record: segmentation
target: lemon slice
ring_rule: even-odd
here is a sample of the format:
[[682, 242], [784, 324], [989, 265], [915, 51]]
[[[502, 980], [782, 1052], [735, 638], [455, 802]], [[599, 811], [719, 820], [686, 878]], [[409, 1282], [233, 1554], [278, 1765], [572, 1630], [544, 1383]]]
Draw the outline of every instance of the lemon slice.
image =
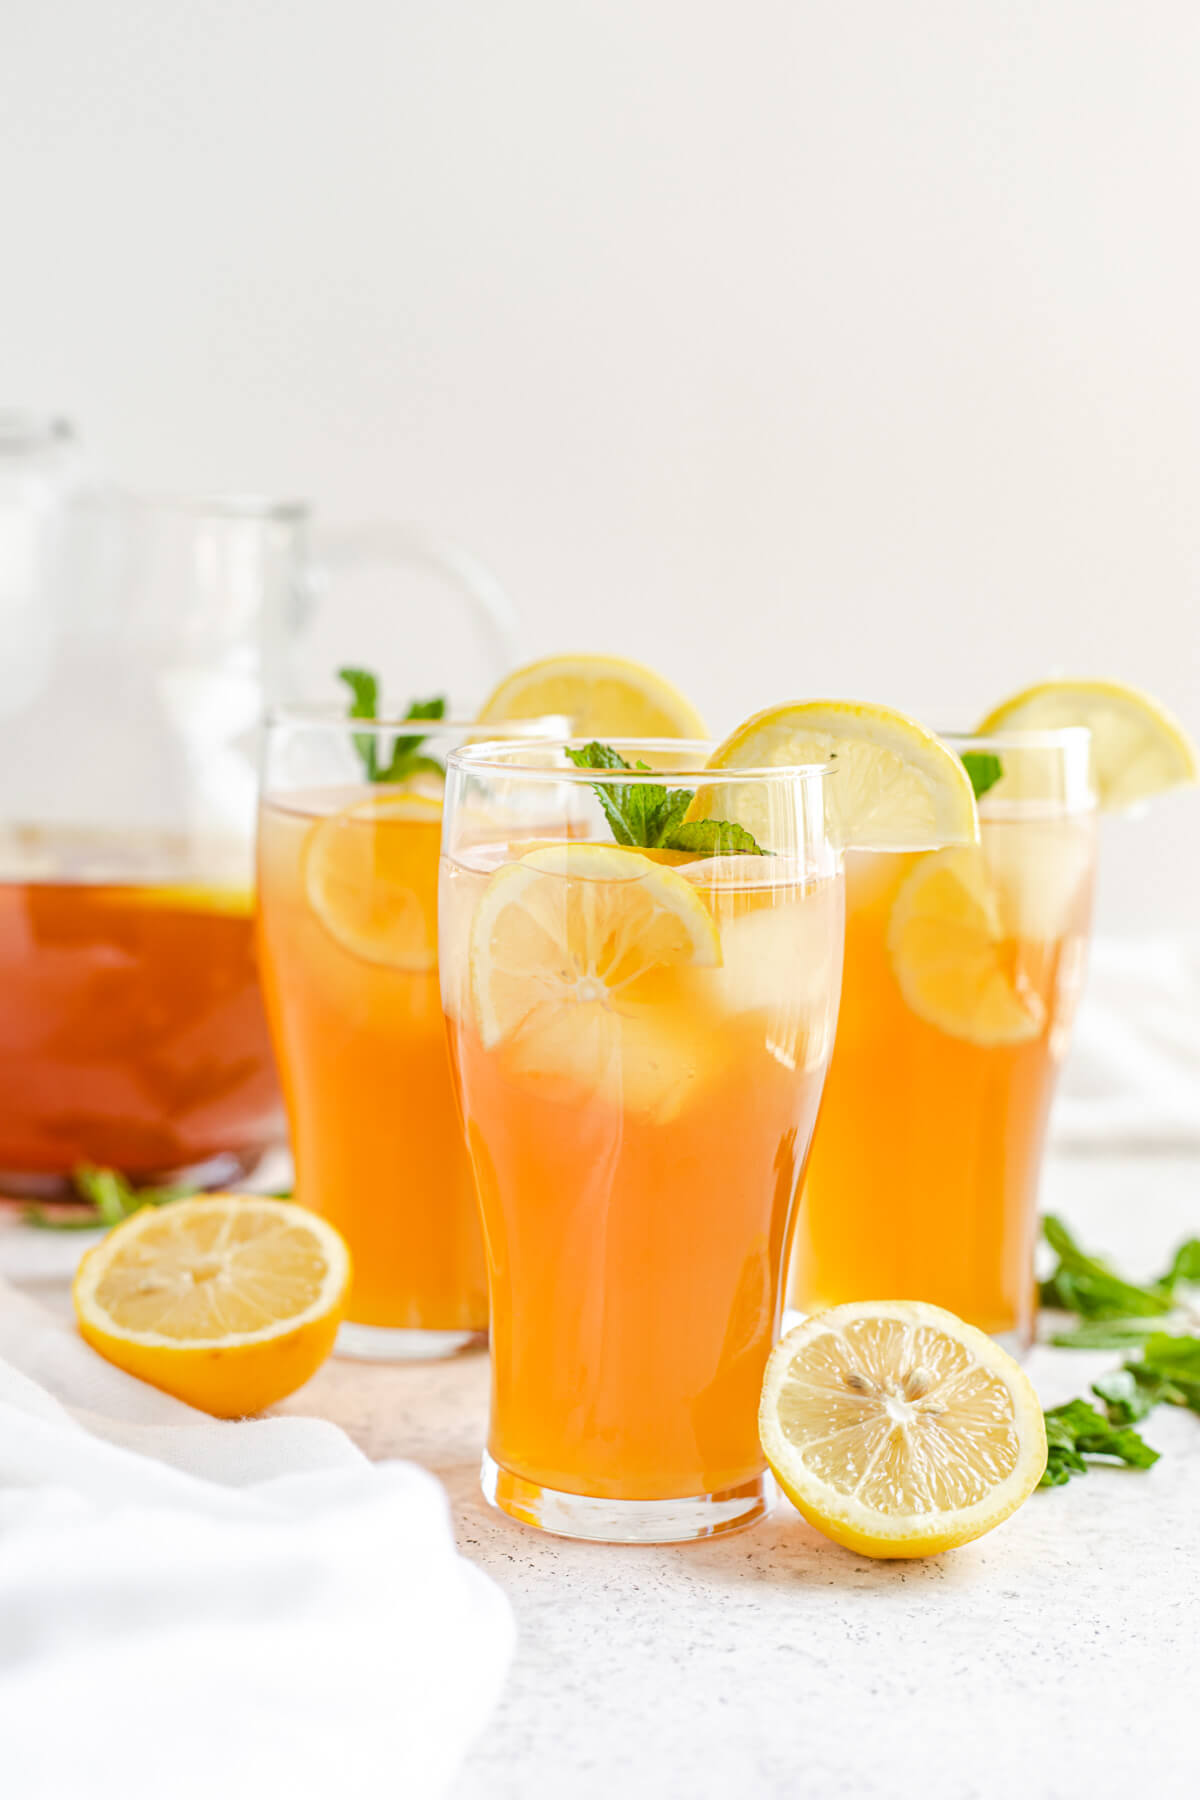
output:
[[[906, 715], [881, 706], [845, 701], [814, 701], [779, 705], [754, 715], [724, 740], [710, 759], [712, 769], [758, 768], [830, 763], [834, 772], [829, 788], [830, 825], [843, 848], [918, 849], [978, 841], [979, 829], [973, 790], [964, 766], [936, 736]], [[725, 786], [697, 794], [697, 805], [714, 817], [728, 804], [737, 809], [724, 814], [771, 838], [768, 821], [743, 816], [767, 805], [765, 789], [752, 790], [747, 783], [730, 802]]]
[[1006, 938], [994, 890], [981, 852], [973, 846], [936, 852], [922, 858], [902, 884], [893, 903], [888, 928], [888, 950], [904, 999], [915, 1014], [948, 1034], [984, 1046], [1014, 1044], [1036, 1038], [1045, 1027], [1046, 1011], [1040, 995], [1022, 974], [1014, 940]]
[[350, 1259], [345, 1244], [333, 1227], [301, 1206], [264, 1197], [216, 1194], [143, 1209], [115, 1228], [82, 1260], [71, 1290], [80, 1331], [94, 1349], [116, 1366], [214, 1416], [233, 1417], [255, 1413], [285, 1397], [309, 1379], [331, 1351], [350, 1279]]
[[431, 971], [436, 964], [438, 862], [442, 808], [440, 801], [416, 791], [380, 794], [314, 824], [304, 849], [303, 872], [306, 896], [319, 921], [344, 949], [366, 961], [413, 973]]
[[571, 721], [572, 734], [579, 736], [704, 738], [707, 734], [703, 719], [687, 699], [655, 671], [630, 660], [605, 655], [581, 654], [550, 657], [525, 665], [504, 678], [479, 712], [479, 721], [497, 721], [563, 714]]
[[931, 1555], [973, 1540], [1003, 1522], [1030, 1496], [1046, 1466], [1047, 1446], [1043, 1415], [1031, 1382], [1014, 1360], [991, 1339], [945, 1310], [920, 1302], [886, 1301], [845, 1304], [809, 1318], [777, 1344], [767, 1364], [758, 1419], [763, 1451], [782, 1490], [810, 1523], [838, 1543], [867, 1556], [897, 1558]]
[[1027, 688], [993, 709], [978, 728], [981, 736], [1001, 731], [1086, 726], [1091, 732], [1091, 768], [1099, 802], [1104, 810], [1121, 810], [1177, 786], [1195, 783], [1200, 776], [1200, 761], [1196, 745], [1181, 723], [1152, 697], [1126, 684], [1108, 681], [1064, 680], [1041, 683]]
[[621, 847], [573, 842], [540, 849], [497, 871], [484, 892], [472, 920], [469, 957], [472, 1000], [484, 1048], [503, 1047], [510, 1066], [523, 1077], [540, 1079], [550, 1093], [587, 1098], [598, 1092], [624, 1108], [665, 1117], [676, 1113], [702, 1072], [704, 1052], [682, 1008], [665, 1005], [655, 984], [665, 973], [687, 967], [716, 968], [721, 962], [720, 937], [713, 917], [694, 887], [673, 868]]

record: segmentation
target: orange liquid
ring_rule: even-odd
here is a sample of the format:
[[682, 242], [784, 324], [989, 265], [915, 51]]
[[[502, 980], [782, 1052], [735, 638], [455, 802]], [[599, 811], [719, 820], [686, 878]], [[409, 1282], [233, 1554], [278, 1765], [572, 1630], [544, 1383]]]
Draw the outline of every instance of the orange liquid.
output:
[[[656, 1088], [650, 1105], [629, 1070], [600, 1088], [525, 1067], [508, 1042], [485, 1050], [474, 1023], [466, 979], [466, 932], [484, 877], [451, 864], [444, 875], [443, 940], [451, 1034], [484, 1221], [492, 1305], [491, 1455], [502, 1468], [560, 1493], [633, 1500], [710, 1495], [752, 1480], [763, 1470], [755, 1416], [764, 1365], [778, 1327], [787, 1240], [832, 1036], [840, 942], [840, 885], [711, 895], [728, 954], [726, 970], [658, 970], [626, 986], [626, 998], [642, 1000], [679, 1077]], [[766, 932], [754, 938], [755, 992], [739, 992], [730, 930], [750, 912], [770, 908]], [[770, 957], [797, 951], [812, 958], [805, 994], [770, 999]]]
[[[360, 1324], [407, 1329], [480, 1331], [487, 1326], [486, 1278], [474, 1188], [453, 1094], [435, 962], [424, 969], [395, 968], [357, 954], [332, 935], [313, 907], [306, 889], [305, 856], [318, 813], [267, 805], [260, 823], [260, 927], [264, 990], [279, 1060], [296, 1164], [297, 1198], [329, 1219], [348, 1240], [355, 1270], [347, 1318]], [[436, 940], [436, 892], [441, 822], [390, 821], [359, 827], [369, 838], [367, 862], [403, 879], [433, 944]]]
[[269, 1037], [259, 991], [251, 916], [173, 897], [173, 889], [31, 882], [0, 885], [0, 1180], [14, 1190], [52, 1192], [81, 1161], [113, 1166], [137, 1179], [173, 1175], [221, 1157], [249, 1169], [284, 1132]]
[[1079, 991], [1089, 919], [1095, 841], [1088, 817], [983, 822], [984, 854], [997, 881], [1001, 912], [1018, 925], [1000, 946], [1001, 959], [1016, 980], [1039, 995], [1046, 1017], [1039, 1034], [1016, 1044], [982, 1045], [954, 1036], [911, 1011], [898, 984], [887, 943], [890, 910], [918, 856], [858, 852], [848, 855], [845, 970], [836, 1044], [799, 1210], [792, 1275], [793, 1303], [807, 1312], [858, 1298], [919, 1299], [944, 1306], [990, 1333], [1030, 1338], [1035, 1312], [1033, 1252], [1037, 1228], [1037, 1193], [1046, 1122]]

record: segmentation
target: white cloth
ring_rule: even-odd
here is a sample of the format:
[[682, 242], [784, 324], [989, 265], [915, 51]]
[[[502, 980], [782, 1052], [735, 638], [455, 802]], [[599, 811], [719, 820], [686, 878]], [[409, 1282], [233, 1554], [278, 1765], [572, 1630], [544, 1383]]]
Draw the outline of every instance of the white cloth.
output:
[[515, 1631], [508, 1603], [491, 1581], [456, 1553], [443, 1490], [429, 1474], [408, 1463], [370, 1464], [336, 1426], [292, 1417], [232, 1423], [214, 1421], [118, 1372], [89, 1350], [70, 1327], [0, 1281], [0, 1788], [7, 1800], [213, 1800], [213, 1796], [331, 1800], [442, 1795], [497, 1700], [512, 1652]]
[[1059, 1148], [1187, 1149], [1200, 1147], [1200, 935], [1180, 935], [1138, 940], [1097, 939], [1093, 946], [1083, 998], [1053, 1117], [1053, 1136]]

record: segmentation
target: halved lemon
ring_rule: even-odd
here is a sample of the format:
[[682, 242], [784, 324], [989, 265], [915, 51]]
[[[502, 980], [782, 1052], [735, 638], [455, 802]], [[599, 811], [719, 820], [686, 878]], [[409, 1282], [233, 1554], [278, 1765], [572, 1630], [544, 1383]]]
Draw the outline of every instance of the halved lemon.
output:
[[989, 1337], [941, 1308], [915, 1301], [865, 1302], [843, 1305], [809, 1318], [775, 1346], [765, 1372], [758, 1422], [764, 1454], [783, 1491], [809, 1522], [837, 1543], [871, 1557], [904, 1558], [932, 1555], [976, 1539], [1008, 1518], [1034, 1490], [1046, 1466], [1047, 1444], [1042, 1410], [1030, 1381], [1016, 1362]]
[[441, 801], [420, 792], [382, 793], [313, 824], [304, 849], [303, 873], [307, 900], [323, 926], [348, 952], [366, 961], [414, 973], [432, 970], [436, 962], [438, 861], [442, 812]]
[[707, 734], [703, 719], [689, 701], [672, 685], [654, 671], [633, 661], [613, 656], [580, 653], [550, 657], [527, 664], [511, 673], [498, 685], [479, 713], [480, 721], [499, 721], [562, 714], [570, 720], [572, 735], [584, 737], [661, 737], [704, 738]]
[[141, 1210], [112, 1231], [83, 1258], [71, 1289], [79, 1328], [86, 1341], [112, 1364], [216, 1417], [238, 1417], [260, 1412], [306, 1382], [330, 1353], [351, 1278], [348, 1248], [331, 1225], [299, 1205], [264, 1197], [214, 1194]]
[[1022, 972], [1015, 939], [1007, 938], [982, 851], [972, 845], [922, 856], [899, 889], [890, 914], [887, 943], [892, 965], [907, 1005], [920, 1017], [951, 1035], [986, 1047], [1036, 1039], [1045, 1026], [1046, 1010], [1041, 997]]
[[1195, 783], [1200, 777], [1200, 755], [1193, 739], [1178, 720], [1153, 697], [1127, 684], [1111, 681], [1059, 680], [1040, 683], [1023, 690], [991, 710], [978, 729], [981, 736], [1003, 731], [1084, 726], [1090, 729], [1092, 777], [1102, 809], [1121, 810], [1177, 786]]
[[[728, 770], [830, 763], [834, 772], [829, 788], [830, 822], [842, 847], [885, 849], [921, 849], [978, 841], [979, 825], [971, 782], [961, 762], [934, 734], [906, 715], [883, 706], [848, 701], [814, 701], [783, 704], [761, 711], [736, 729], [712, 754], [709, 767]], [[725, 784], [697, 795], [697, 803], [711, 815], [733, 803], [738, 809], [728, 814], [753, 830], [756, 823], [769, 841], [769, 821], [742, 815], [766, 804], [761, 787], [756, 793], [747, 783], [732, 803]]]
[[488, 1050], [503, 1046], [508, 1065], [524, 1078], [538, 1080], [548, 1094], [586, 1098], [598, 1092], [628, 1109], [664, 1117], [676, 1111], [701, 1072], [702, 1047], [689, 1030], [686, 1009], [664, 1003], [661, 979], [685, 967], [716, 968], [721, 962], [720, 936], [712, 915], [693, 885], [674, 869], [623, 847], [570, 842], [542, 848], [497, 871], [484, 892], [472, 920], [469, 955], [471, 993], [482, 1042]]

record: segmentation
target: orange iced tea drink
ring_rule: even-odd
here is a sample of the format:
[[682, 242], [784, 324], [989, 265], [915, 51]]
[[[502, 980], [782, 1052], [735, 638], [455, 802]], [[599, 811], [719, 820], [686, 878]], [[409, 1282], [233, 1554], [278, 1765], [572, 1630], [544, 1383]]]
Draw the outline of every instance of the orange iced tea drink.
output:
[[[451, 758], [455, 801], [441, 877], [443, 986], [459, 1088], [484, 1221], [492, 1311], [492, 1400], [484, 1492], [513, 1517], [570, 1535], [652, 1541], [701, 1535], [752, 1519], [761, 1508], [763, 1460], [755, 1420], [763, 1369], [777, 1329], [793, 1208], [820, 1097], [836, 1011], [841, 935], [841, 884], [824, 844], [820, 774], [778, 775], [771, 800], [780, 855], [705, 855], [600, 842], [603, 825], [587, 785], [548, 766], [528, 773], [487, 749]], [[503, 831], [505, 806], [545, 814], [551, 795], [559, 840]], [[628, 758], [650, 761], [655, 747], [632, 747]]]
[[217, 853], [201, 878], [186, 844], [148, 833], [143, 841], [30, 827], [8, 830], [0, 847], [0, 864], [10, 878], [0, 880], [0, 1191], [51, 1195], [68, 1189], [71, 1171], [82, 1163], [109, 1165], [142, 1183], [173, 1178], [226, 1183], [249, 1171], [283, 1135], [282, 1111], [259, 987], [248, 877], [222, 879], [220, 870], [229, 859]]
[[[373, 1340], [377, 1353], [417, 1350], [422, 1340], [390, 1340], [387, 1333], [425, 1334], [427, 1349], [450, 1348], [487, 1329], [486, 1280], [474, 1189], [453, 1097], [438, 982], [436, 923], [441, 804], [433, 795], [363, 787], [280, 795], [261, 808], [259, 857], [261, 952], [267, 1006], [278, 1051], [296, 1165], [297, 1197], [336, 1224], [352, 1250], [353, 1282], [347, 1319], [384, 1335]], [[370, 1334], [360, 1334], [359, 1349], [371, 1350]]]
[[979, 755], [995, 754], [1008, 773], [979, 798], [981, 844], [914, 854], [851, 850], [846, 857], [846, 961], [837, 1038], [798, 1217], [792, 1279], [793, 1301], [806, 1311], [873, 1296], [915, 1297], [941, 1305], [994, 1335], [1029, 1342], [1036, 1310], [1033, 1265], [1039, 1176], [1047, 1119], [1079, 992], [1085, 959], [1095, 858], [1095, 825], [1086, 773], [1087, 733], [1069, 731], [998, 740], [994, 745], [951, 744]]

